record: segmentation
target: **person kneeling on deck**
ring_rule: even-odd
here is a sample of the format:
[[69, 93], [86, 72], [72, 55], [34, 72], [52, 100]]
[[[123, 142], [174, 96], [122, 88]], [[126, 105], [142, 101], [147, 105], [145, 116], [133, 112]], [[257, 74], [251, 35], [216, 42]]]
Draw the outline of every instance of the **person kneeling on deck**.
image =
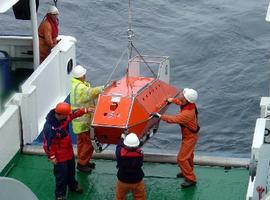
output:
[[84, 108], [79, 109], [72, 114], [71, 106], [67, 103], [63, 102], [57, 104], [56, 108], [51, 110], [47, 115], [45, 124], [43, 130], [43, 147], [45, 151], [50, 162], [54, 164], [54, 173], [56, 185], [55, 196], [57, 200], [61, 200], [66, 199], [66, 190], [68, 185], [69, 191], [78, 193], [82, 193], [83, 191], [79, 186], [75, 178], [75, 161], [71, 137], [67, 130], [68, 128], [68, 123], [75, 118], [83, 115], [89, 112], [93, 112], [93, 110]]
[[145, 200], [146, 198], [145, 187], [143, 179], [144, 173], [142, 169], [143, 163], [143, 158], [144, 156], [142, 151], [139, 147], [140, 142], [136, 134], [130, 132], [126, 137], [122, 134], [120, 143], [117, 145], [115, 155], [116, 153], [117, 166], [118, 170], [117, 175], [118, 179], [116, 185], [116, 195], [115, 200], [126, 200], [126, 195], [130, 190], [133, 194], [134, 200]]
[[57, 39], [59, 30], [58, 27], [58, 17], [59, 13], [58, 9], [54, 6], [50, 6], [47, 11], [46, 15], [39, 26], [38, 30], [39, 40], [40, 61], [40, 63], [42, 63], [50, 53], [52, 48], [58, 43]]
[[175, 103], [176, 105], [180, 105], [181, 109], [179, 113], [175, 116], [167, 115], [162, 115], [158, 113], [153, 113], [153, 117], [157, 117], [166, 122], [169, 123], [179, 124], [181, 128], [182, 136], [182, 140], [181, 147], [178, 153], [177, 158], [177, 162], [179, 167], [181, 171], [177, 174], [177, 178], [184, 178], [185, 180], [181, 185], [182, 189], [196, 185], [196, 177], [193, 171], [194, 163], [193, 161], [194, 157], [194, 151], [198, 138], [198, 133], [200, 128], [197, 117], [198, 113], [195, 103], [196, 99], [197, 101], [198, 96], [197, 92], [193, 89], [185, 88], [181, 93], [179, 98], [169, 98], [168, 101], [170, 103]]
[[[77, 169], [82, 172], [86, 173], [91, 172], [91, 170], [95, 168], [95, 163], [90, 163], [93, 153], [93, 147], [91, 143], [90, 136], [90, 127], [92, 118], [92, 114], [88, 113], [72, 121], [72, 125], [73, 131], [77, 136], [77, 156], [78, 160], [77, 165]], [[73, 110], [82, 107], [95, 107], [95, 101], [102, 90], [103, 90], [104, 86], [95, 87], [91, 87], [90, 83], [86, 81], [86, 74], [87, 70], [83, 67], [78, 65], [73, 68], [72, 73], [71, 85], [70, 102]]]

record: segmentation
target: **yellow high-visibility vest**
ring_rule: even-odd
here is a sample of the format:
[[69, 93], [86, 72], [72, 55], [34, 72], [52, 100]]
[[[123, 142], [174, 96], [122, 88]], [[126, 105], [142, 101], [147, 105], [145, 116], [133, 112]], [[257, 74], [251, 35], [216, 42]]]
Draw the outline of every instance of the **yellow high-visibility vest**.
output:
[[[95, 105], [95, 100], [101, 92], [103, 88], [103, 86], [95, 87], [91, 87], [90, 83], [86, 81], [84, 83], [80, 80], [73, 77], [72, 77], [71, 81], [71, 85], [70, 102], [72, 109], [85, 108], [94, 107]], [[91, 113], [87, 113], [80, 117], [72, 120], [72, 125], [73, 131], [75, 134], [79, 134], [90, 130], [91, 121], [92, 119], [92, 115]]]

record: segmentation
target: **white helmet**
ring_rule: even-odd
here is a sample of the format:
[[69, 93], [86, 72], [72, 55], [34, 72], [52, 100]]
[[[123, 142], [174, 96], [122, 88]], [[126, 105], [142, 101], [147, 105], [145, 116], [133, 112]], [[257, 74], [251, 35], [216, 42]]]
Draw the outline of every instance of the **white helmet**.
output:
[[72, 71], [72, 76], [76, 78], [79, 78], [85, 75], [87, 71], [85, 68], [80, 65], [78, 65], [74, 67]]
[[47, 11], [47, 15], [48, 14], [58, 15], [59, 13], [58, 9], [54, 6], [50, 6]]
[[184, 96], [187, 101], [191, 103], [195, 103], [198, 97], [198, 95], [197, 91], [196, 91], [193, 89], [188, 88], [184, 88], [183, 93]]
[[135, 133], [131, 133], [127, 135], [124, 140], [124, 145], [128, 147], [138, 147], [140, 143], [140, 142], [136, 134]]

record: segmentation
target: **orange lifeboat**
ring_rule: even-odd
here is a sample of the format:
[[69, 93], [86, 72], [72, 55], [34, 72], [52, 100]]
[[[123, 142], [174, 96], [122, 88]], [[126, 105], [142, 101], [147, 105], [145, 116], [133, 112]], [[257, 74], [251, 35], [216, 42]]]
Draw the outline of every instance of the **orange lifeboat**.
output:
[[[158, 129], [159, 119], [151, 117], [151, 113], [155, 112], [164, 113], [168, 107], [167, 99], [170, 97], [176, 97], [179, 92], [175, 87], [169, 85], [169, 78], [170, 74], [168, 57], [137, 56], [129, 60], [127, 73], [124, 77], [117, 81], [112, 85], [106, 87], [98, 99], [92, 122], [91, 140], [96, 152], [99, 152], [103, 150], [102, 144], [117, 144], [122, 134], [127, 134], [131, 132], [136, 133], [143, 145]], [[156, 75], [152, 77], [145, 76], [140, 73], [141, 71], [142, 63], [146, 64], [149, 68], [150, 66], [158, 70]]]

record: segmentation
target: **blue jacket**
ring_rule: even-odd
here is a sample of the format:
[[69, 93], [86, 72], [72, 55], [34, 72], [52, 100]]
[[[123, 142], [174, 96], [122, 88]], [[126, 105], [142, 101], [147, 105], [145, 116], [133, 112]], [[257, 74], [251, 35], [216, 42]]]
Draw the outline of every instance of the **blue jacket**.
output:
[[79, 117], [88, 112], [83, 109], [79, 109], [73, 113], [68, 116], [65, 120], [59, 121], [55, 116], [55, 109], [53, 109], [47, 115], [43, 130], [43, 148], [47, 155], [49, 159], [53, 159], [56, 158], [57, 162], [63, 162], [72, 159], [74, 155], [73, 150], [71, 137], [67, 129], [68, 127], [68, 123], [74, 119], [74, 118]]
[[120, 181], [127, 183], [136, 183], [140, 182], [143, 178], [144, 177], [144, 173], [142, 169], [143, 163], [143, 155], [144, 157], [142, 150], [139, 148], [134, 149], [130, 149], [125, 146], [124, 145], [122, 140], [118, 145], [117, 144], [115, 155], [116, 153], [117, 166], [116, 166], [118, 169], [117, 176]]

